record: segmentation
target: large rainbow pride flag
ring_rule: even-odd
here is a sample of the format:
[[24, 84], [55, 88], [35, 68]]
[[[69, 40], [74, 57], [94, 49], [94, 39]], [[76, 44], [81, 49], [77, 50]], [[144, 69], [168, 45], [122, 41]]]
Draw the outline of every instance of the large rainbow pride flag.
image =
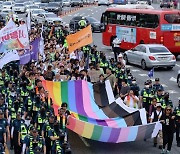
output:
[[[53, 101], [56, 114], [57, 114], [57, 110], [61, 105], [64, 101], [68, 104], [68, 108], [73, 114], [68, 118], [69, 122], [67, 128], [86, 138], [99, 141], [106, 142], [111, 142], [115, 143], [133, 141], [137, 140], [144, 139], [156, 136], [159, 129], [158, 124], [160, 123], [147, 124], [146, 115], [145, 109], [132, 109], [128, 107], [119, 99], [115, 100], [109, 92], [107, 87], [101, 88], [97, 91], [98, 86], [96, 84], [96, 90], [93, 89], [93, 84], [87, 82], [83, 80], [79, 80], [58, 82], [46, 81], [44, 79], [43, 84], [44, 88], [49, 91], [49, 94]], [[101, 84], [100, 87], [104, 87]], [[101, 90], [105, 88], [107, 90]], [[103, 97], [99, 95], [105, 95]], [[103, 105], [104, 107], [100, 106]]]

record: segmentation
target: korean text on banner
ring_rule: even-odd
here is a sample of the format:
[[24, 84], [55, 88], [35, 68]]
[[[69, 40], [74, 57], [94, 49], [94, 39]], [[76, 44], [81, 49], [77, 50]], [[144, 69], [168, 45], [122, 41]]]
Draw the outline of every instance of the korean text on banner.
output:
[[66, 39], [67, 39], [68, 47], [70, 53], [79, 48], [92, 43], [93, 41], [92, 36], [91, 25], [90, 25], [85, 28], [79, 31], [74, 34], [72, 34], [68, 35]]

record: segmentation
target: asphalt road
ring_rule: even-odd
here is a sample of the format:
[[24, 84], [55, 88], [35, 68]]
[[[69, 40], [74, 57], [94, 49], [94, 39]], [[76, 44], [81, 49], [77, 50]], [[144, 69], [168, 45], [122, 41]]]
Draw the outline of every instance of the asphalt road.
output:
[[[125, 154], [123, 153], [130, 154], [152, 154], [152, 153], [156, 154], [160, 153], [160, 149], [152, 147], [153, 143], [151, 138], [149, 140], [145, 142], [143, 141], [126, 143], [116, 144], [111, 144], [98, 142], [82, 138], [72, 132], [69, 133], [69, 138], [73, 153], [76, 154], [85, 154], [83, 153], [90, 154]], [[170, 98], [172, 99], [174, 106], [176, 106], [178, 102], [178, 97], [180, 100], [180, 90], [177, 86], [176, 79], [178, 70], [180, 70], [180, 55], [177, 59], [177, 61], [176, 66], [171, 70], [159, 69], [155, 69], [155, 74], [152, 80], [153, 80], [157, 77], [159, 77], [161, 82], [163, 85], [166, 92], [167, 90], [170, 94]], [[81, 15], [84, 16], [91, 16], [96, 18], [96, 19], [100, 20], [102, 12], [104, 12], [106, 8], [106, 7], [102, 6], [100, 7], [96, 6], [92, 6], [90, 7], [81, 9], [72, 13], [68, 14], [63, 17], [62, 18], [65, 23], [68, 24], [70, 20], [71, 19], [75, 16]], [[140, 67], [132, 65], [128, 65], [132, 73], [136, 78], [137, 82], [140, 86], [142, 88], [144, 83], [148, 78], [147, 73], [148, 75], [148, 70], [142, 70]], [[111, 48], [103, 45], [102, 42], [102, 37], [101, 33], [93, 33], [93, 44], [97, 45], [99, 50], [104, 51], [109, 58], [113, 56], [113, 54]], [[174, 139], [172, 150], [172, 154], [178, 154], [180, 153], [180, 149], [176, 145], [175, 141]], [[155, 8], [159, 8], [159, 4], [153, 4], [154, 9]]]

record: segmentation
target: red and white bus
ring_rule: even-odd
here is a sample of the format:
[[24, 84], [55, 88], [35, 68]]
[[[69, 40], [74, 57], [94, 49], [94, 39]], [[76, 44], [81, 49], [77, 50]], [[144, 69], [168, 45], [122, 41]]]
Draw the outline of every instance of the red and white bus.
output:
[[115, 8], [109, 8], [103, 13], [101, 18], [101, 22], [104, 26], [102, 27], [104, 27], [102, 35], [102, 41], [104, 45], [111, 46], [114, 36], [116, 35], [122, 42], [120, 47], [124, 50], [127, 50], [132, 48], [141, 43], [150, 44], [154, 43], [157, 44], [162, 44], [166, 46], [174, 55], [180, 55], [180, 11], [178, 10], [173, 10], [169, 9], [169, 10], [140, 9], [132, 9], [113, 7]]

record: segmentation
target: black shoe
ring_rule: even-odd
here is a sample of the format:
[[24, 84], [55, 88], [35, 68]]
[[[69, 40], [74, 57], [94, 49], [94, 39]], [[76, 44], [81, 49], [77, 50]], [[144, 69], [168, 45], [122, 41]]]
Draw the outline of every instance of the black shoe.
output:
[[13, 147], [10, 147], [10, 150], [13, 150]]
[[162, 149], [162, 145], [159, 145], [159, 149]]
[[157, 143], [153, 143], [155, 144], [152, 146], [156, 147], [157, 145]]
[[180, 147], [180, 142], [178, 142], [177, 145], [177, 147]]
[[143, 140], [146, 141], [146, 139]]

